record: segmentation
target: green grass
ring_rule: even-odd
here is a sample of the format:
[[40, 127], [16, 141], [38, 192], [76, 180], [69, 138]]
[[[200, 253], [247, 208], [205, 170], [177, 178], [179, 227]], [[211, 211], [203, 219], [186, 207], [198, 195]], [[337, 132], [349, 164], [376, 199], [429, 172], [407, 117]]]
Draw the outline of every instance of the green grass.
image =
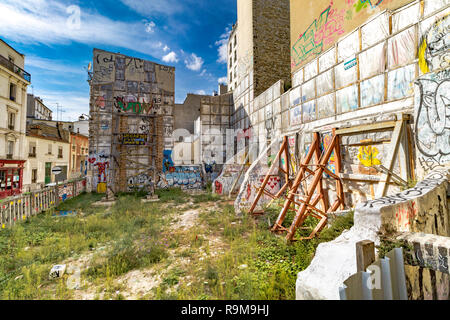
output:
[[[115, 280], [130, 271], [149, 268], [162, 277], [160, 282], [146, 298], [157, 299], [242, 299], [246, 300], [263, 299], [294, 299], [297, 273], [309, 265], [320, 242], [331, 241], [353, 225], [353, 214], [334, 219], [330, 228], [323, 230], [319, 236], [311, 240], [286, 243], [284, 235], [278, 236], [270, 232], [270, 227], [275, 221], [280, 208], [268, 208], [265, 215], [255, 219], [248, 215], [236, 216], [232, 205], [224, 203], [222, 199], [210, 193], [198, 195], [188, 195], [180, 189], [157, 190], [160, 202], [142, 203], [139, 195], [120, 195], [112, 208], [91, 206], [103, 196], [96, 194], [85, 194], [60, 204], [57, 210], [75, 210], [80, 214], [74, 217], [52, 218], [53, 209], [0, 232], [0, 299], [72, 299], [74, 293], [66, 287], [67, 275], [58, 280], [49, 280], [48, 275], [52, 266], [70, 258], [92, 253], [93, 257], [89, 267], [82, 274], [82, 279], [104, 291], [101, 297], [105, 299], [123, 299], [122, 288]], [[169, 230], [171, 222], [184, 212], [176, 206], [193, 201], [199, 213], [199, 219], [191, 229]], [[307, 219], [304, 224], [312, 228], [318, 220]], [[310, 230], [300, 230], [296, 236], [309, 235]], [[293, 215], [287, 215], [285, 225], [292, 223]], [[95, 298], [101, 298], [99, 290]]]
[[[203, 273], [195, 271], [197, 281], [188, 286], [181, 282], [175, 293], [178, 299], [199, 299], [203, 297], [210, 299], [242, 299], [246, 300], [265, 299], [273, 300], [286, 299], [295, 299], [295, 285], [297, 273], [305, 269], [310, 263], [317, 247], [322, 242], [329, 241], [340, 235], [345, 229], [349, 229], [353, 224], [353, 214], [337, 218], [329, 229], [325, 229], [318, 237], [308, 241], [301, 241], [290, 244], [286, 243], [284, 237], [277, 236], [270, 232], [266, 216], [261, 217], [256, 220], [245, 214], [242, 219], [237, 218], [231, 205], [226, 205], [221, 215], [216, 212], [202, 214], [200, 218], [207, 224], [209, 230], [221, 236], [228, 246], [223, 255], [201, 262]], [[273, 209], [268, 215], [274, 215], [277, 210]]]
[[[53, 285], [59, 281], [48, 281], [48, 275], [52, 266], [61, 262], [67, 258], [88, 252], [105, 243], [113, 243], [107, 258], [88, 269], [87, 275], [90, 279], [112, 277], [123, 274], [133, 269], [143, 267], [159, 261], [166, 255], [167, 248], [160, 242], [161, 215], [157, 207], [151, 204], [143, 205], [140, 200], [132, 196], [124, 196], [119, 198], [116, 204], [110, 210], [103, 207], [93, 207], [92, 203], [100, 199], [102, 195], [90, 194], [86, 194], [63, 203], [55, 210], [76, 210], [85, 214], [84, 216], [57, 218], [51, 216], [53, 210], [46, 212], [17, 225], [13, 228], [0, 231], [0, 299], [54, 299], [67, 298], [70, 293], [61, 289], [61, 282], [57, 287]], [[53, 286], [52, 290], [42, 290], [43, 286]], [[111, 211], [109, 215], [102, 214], [107, 210]]]

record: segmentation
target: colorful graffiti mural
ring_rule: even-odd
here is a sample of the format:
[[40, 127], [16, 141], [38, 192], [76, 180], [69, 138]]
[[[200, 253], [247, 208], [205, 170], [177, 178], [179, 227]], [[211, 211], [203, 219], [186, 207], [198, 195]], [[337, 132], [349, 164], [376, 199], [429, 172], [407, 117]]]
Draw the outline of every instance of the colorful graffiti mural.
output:
[[323, 50], [324, 46], [333, 43], [337, 36], [344, 34], [343, 23], [344, 19], [343, 12], [338, 12], [330, 7], [333, 5], [330, 5], [320, 14], [299, 38], [292, 48], [293, 65], [296, 66], [300, 64], [310, 56], [320, 54]]
[[358, 158], [361, 164], [366, 167], [372, 167], [376, 165], [381, 165], [381, 162], [377, 157], [379, 153], [379, 150], [375, 147], [369, 145], [367, 146], [361, 146], [359, 149]]
[[163, 173], [168, 172], [174, 172], [175, 170], [174, 163], [172, 159], [172, 150], [164, 150], [163, 153]]
[[146, 173], [142, 173], [135, 176], [131, 177], [128, 178], [127, 184], [128, 190], [129, 192], [138, 191], [150, 191], [150, 189], [154, 186], [154, 182], [152, 176]]
[[291, 48], [291, 55], [292, 59], [291, 66], [293, 68], [308, 60], [312, 56], [317, 56], [322, 53], [325, 49], [336, 42], [339, 38], [343, 36], [349, 31], [354, 29], [354, 27], [345, 29], [345, 20], [351, 20], [368, 10], [373, 11], [388, 3], [392, 0], [345, 0], [345, 4], [331, 1], [329, 6], [319, 14], [304, 32], [300, 34], [298, 39]]
[[157, 187], [163, 189], [171, 188], [192, 189], [201, 189], [203, 186], [202, 170], [200, 166], [177, 166], [172, 168], [174, 169], [161, 174], [160, 175], [158, 184], [157, 182]]
[[[325, 133], [322, 140], [321, 147], [322, 152], [325, 152], [331, 144], [332, 143], [333, 135], [331, 132], [329, 133]], [[336, 173], [336, 159], [334, 151], [333, 151], [330, 157], [330, 159], [327, 165], [327, 167], [331, 172]]]

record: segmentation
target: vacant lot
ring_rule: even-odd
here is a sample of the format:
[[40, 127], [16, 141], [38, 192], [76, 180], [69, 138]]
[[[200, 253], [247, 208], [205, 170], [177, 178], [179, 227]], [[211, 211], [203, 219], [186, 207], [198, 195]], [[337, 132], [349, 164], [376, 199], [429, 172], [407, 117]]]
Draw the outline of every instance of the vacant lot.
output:
[[[278, 209], [273, 207], [263, 217], [236, 216], [231, 202], [209, 194], [191, 196], [178, 189], [159, 191], [160, 201], [153, 203], [143, 203], [138, 195], [122, 195], [112, 207], [95, 207], [91, 205], [103, 196], [95, 194], [85, 194], [61, 204], [57, 210], [75, 210], [78, 214], [73, 217], [52, 217], [53, 209], [14, 227], [0, 232], [0, 299], [268, 299], [294, 299], [296, 274], [308, 266], [319, 243], [333, 239], [354, 223], [351, 215], [339, 218], [319, 238], [287, 245], [283, 236], [277, 236], [269, 231], [269, 224], [275, 221]], [[49, 271], [55, 264], [67, 264], [66, 274], [58, 280], [49, 280]]]

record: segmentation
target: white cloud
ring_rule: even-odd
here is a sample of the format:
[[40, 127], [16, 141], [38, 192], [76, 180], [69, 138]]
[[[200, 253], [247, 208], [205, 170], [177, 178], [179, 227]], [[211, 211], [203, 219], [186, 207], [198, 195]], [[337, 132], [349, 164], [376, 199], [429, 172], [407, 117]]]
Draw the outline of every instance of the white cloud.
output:
[[226, 31], [221, 35], [219, 40], [215, 42], [215, 45], [218, 46], [218, 58], [217, 62], [220, 63], [227, 63], [228, 43], [228, 39], [232, 30], [228, 27], [224, 30]]
[[57, 121], [57, 112], [56, 103], [59, 103], [62, 108], [61, 119], [59, 120], [66, 121], [74, 121], [79, 119], [77, 118], [83, 114], [89, 114], [89, 96], [85, 94], [80, 92], [54, 91], [49, 92], [47, 91], [41, 91], [37, 92], [35, 89], [35, 94], [44, 100], [45, 105], [50, 108], [53, 112], [53, 119]]
[[199, 90], [195, 92], [196, 94], [201, 95], [206, 95], [206, 92], [203, 90]]
[[[118, 20], [112, 20], [96, 13], [92, 13], [85, 8], [81, 8], [79, 28], [68, 28], [67, 24], [71, 18], [71, 14], [67, 12], [67, 6], [54, 0], [24, 0], [20, 1], [12, 0], [0, 0], [0, 10], [2, 17], [0, 21], [1, 36], [19, 43], [35, 44], [39, 43], [48, 45], [57, 44], [68, 44], [75, 42], [91, 45], [106, 45], [122, 47], [138, 51], [142, 53], [159, 56], [162, 48], [158, 48], [158, 37], [150, 39], [145, 31], [146, 27], [142, 21], [129, 23]], [[139, 42], [139, 46], [134, 45]]]
[[176, 53], [172, 51], [163, 57], [162, 60], [163, 61], [167, 63], [177, 63], [179, 60]]
[[[83, 66], [76, 67], [70, 65], [70, 63], [64, 61], [49, 59], [33, 56], [26, 56], [25, 61], [25, 69], [31, 67], [40, 69], [45, 72], [54, 72], [75, 75], [73, 74], [80, 75], [86, 75], [87, 73], [83, 68]], [[87, 67], [87, 64], [84, 66]]]
[[151, 21], [145, 24], [147, 34], [148, 33], [154, 33], [156, 25], [153, 21]]
[[145, 1], [139, 0], [121, 0], [121, 2], [136, 12], [144, 16], [148, 16], [155, 15], [155, 13], [169, 15], [179, 12], [183, 11], [182, 1], [172, 0], [163, 0], [165, 1], [157, 0], [149, 0]]
[[164, 52], [166, 52], [170, 50], [170, 49], [166, 44], [165, 47], [163, 49]]
[[202, 68], [204, 61], [201, 57], [199, 57], [194, 53], [193, 53], [184, 60], [186, 61], [184, 61], [187, 68], [193, 71], [198, 71]]
[[225, 76], [226, 77], [222, 77], [218, 79], [218, 83], [221, 84], [227, 84], [227, 77]]

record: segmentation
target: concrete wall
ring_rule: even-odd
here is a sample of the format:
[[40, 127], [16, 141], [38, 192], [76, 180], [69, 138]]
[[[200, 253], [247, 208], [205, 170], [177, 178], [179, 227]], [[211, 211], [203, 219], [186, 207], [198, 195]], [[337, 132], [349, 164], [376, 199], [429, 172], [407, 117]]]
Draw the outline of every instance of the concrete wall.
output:
[[[163, 152], [171, 152], [173, 147], [173, 138], [174, 122], [173, 118], [175, 75], [175, 68], [158, 64], [140, 59], [97, 49], [93, 49], [93, 71], [91, 83], [90, 116], [90, 151], [88, 181], [88, 185], [100, 192], [104, 192], [109, 185], [114, 192], [135, 190], [134, 182], [138, 181], [136, 188], [143, 186], [147, 189], [154, 185], [164, 163]], [[122, 142], [119, 135], [123, 135], [136, 134], [146, 137], [143, 145]]]
[[[308, 63], [302, 65], [292, 76], [292, 88], [285, 93], [282, 80], [252, 100], [250, 93], [240, 94], [235, 92], [235, 114], [231, 117], [235, 129], [251, 127], [252, 134], [258, 136], [259, 152], [268, 144], [267, 137], [299, 135], [297, 154], [293, 154], [298, 160], [304, 157], [311, 141], [312, 132], [320, 132], [324, 138], [334, 128], [338, 129], [399, 119], [400, 113], [408, 114], [412, 120], [407, 123], [407, 131], [402, 137], [401, 155], [394, 159], [393, 171], [405, 181], [422, 179], [429, 171], [448, 165], [448, 156], [444, 150], [448, 149], [448, 126], [444, 117], [437, 119], [437, 114], [445, 114], [444, 105], [448, 77], [446, 51], [435, 45], [447, 31], [447, 17], [450, 10], [440, 1], [425, 0], [412, 2], [391, 12], [379, 11], [379, 6], [373, 9], [372, 15], [355, 27], [343, 38], [336, 38], [331, 47], [314, 55]], [[376, 164], [385, 166], [390, 159], [392, 128], [368, 133], [363, 131], [341, 137], [341, 159], [345, 178], [346, 204], [351, 208], [357, 203], [375, 198], [381, 174], [374, 168]], [[387, 194], [400, 191], [396, 185], [389, 184]], [[267, 130], [267, 122], [272, 123], [273, 130]], [[300, 22], [291, 18], [292, 27]], [[358, 15], [370, 8], [360, 8]], [[331, 185], [329, 191], [330, 197], [334, 193]], [[390, 1], [396, 7], [400, 2]], [[435, 98], [443, 95], [441, 100]]]
[[[437, 171], [430, 174], [413, 188], [397, 194], [359, 204], [355, 210], [354, 225], [349, 231], [345, 231], [337, 238], [331, 242], [320, 244], [316, 251], [315, 257], [308, 268], [298, 274], [296, 289], [296, 296], [298, 300], [309, 299], [339, 299], [339, 288], [346, 279], [356, 272], [356, 242], [363, 240], [370, 240], [379, 245], [381, 236], [395, 238], [395, 234], [403, 232], [423, 232], [447, 236], [449, 235], [449, 208], [447, 198], [447, 192], [450, 180], [450, 171]], [[412, 297], [414, 289], [414, 270], [407, 270], [410, 295]], [[448, 288], [448, 277], [445, 281]]]
[[188, 130], [190, 134], [194, 135], [194, 125], [195, 121], [200, 115], [200, 109], [201, 105], [202, 95], [188, 94], [183, 104], [175, 104], [174, 111], [174, 130], [180, 129], [184, 129]]

